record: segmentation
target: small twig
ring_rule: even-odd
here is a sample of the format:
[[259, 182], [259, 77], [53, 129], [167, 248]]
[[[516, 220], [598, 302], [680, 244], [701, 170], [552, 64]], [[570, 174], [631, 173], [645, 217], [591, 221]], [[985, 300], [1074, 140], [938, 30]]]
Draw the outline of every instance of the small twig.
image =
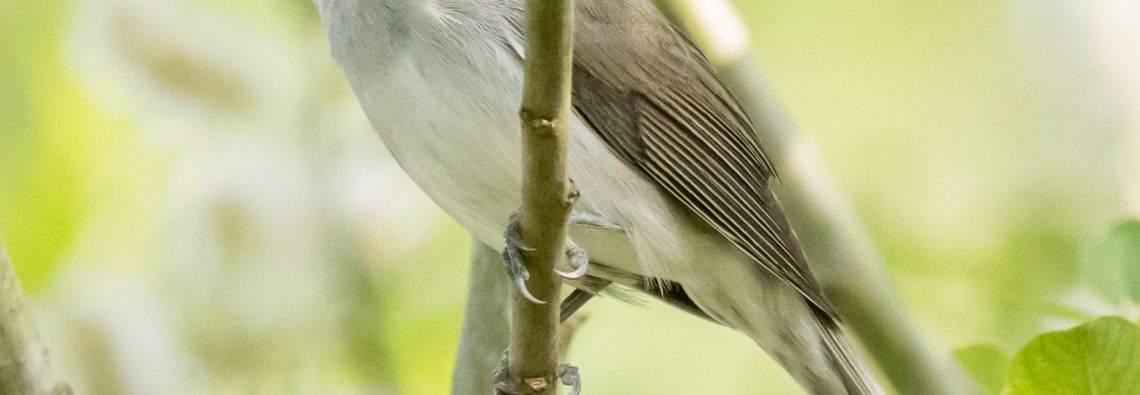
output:
[[507, 306], [510, 282], [503, 272], [503, 264], [500, 252], [473, 239], [469, 286], [461, 338], [452, 380], [452, 395], [486, 394], [493, 385], [493, 378], [490, 373], [495, 369], [504, 350], [508, 347], [509, 333], [509, 319]]
[[522, 124], [522, 206], [520, 210], [520, 231], [523, 242], [535, 250], [523, 252], [523, 260], [530, 274], [527, 285], [533, 295], [546, 303], [536, 304], [522, 297], [516, 289], [512, 294], [511, 335], [508, 362], [508, 380], [513, 384], [522, 383], [529, 393], [554, 394], [559, 359], [558, 340], [560, 279], [555, 276], [554, 268], [564, 257], [567, 221], [578, 193], [566, 175], [568, 119], [570, 108], [572, 44], [573, 34], [573, 2], [569, 0], [526, 0], [526, 33], [523, 95], [520, 116]]

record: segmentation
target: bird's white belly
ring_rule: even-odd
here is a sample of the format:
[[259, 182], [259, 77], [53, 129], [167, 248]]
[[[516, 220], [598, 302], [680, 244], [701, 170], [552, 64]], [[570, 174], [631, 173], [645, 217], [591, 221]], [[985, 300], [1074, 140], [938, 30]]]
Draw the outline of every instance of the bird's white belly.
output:
[[[395, 64], [383, 78], [350, 79], [374, 127], [401, 166], [431, 199], [482, 242], [496, 248], [503, 248], [502, 234], [510, 214], [520, 206], [521, 180], [520, 130], [517, 112], [521, 88], [521, 70], [507, 67], [488, 73], [448, 71], [444, 73], [434, 73], [408, 61]], [[629, 272], [669, 279], [682, 277], [691, 272], [697, 254], [722, 249], [720, 245], [693, 246], [694, 241], [706, 238], [694, 237], [689, 215], [643, 175], [612, 153], [602, 140], [575, 116], [571, 121], [567, 171], [582, 193], [575, 209], [602, 216], [627, 230], [626, 234], [581, 227], [571, 227], [571, 237], [590, 253], [591, 260]]]
[[500, 235], [509, 216], [518, 206], [521, 177], [518, 136], [510, 107], [514, 100], [473, 102], [471, 97], [464, 96], [462, 87], [444, 78], [423, 74], [424, 70], [415, 69], [413, 63], [407, 62], [394, 67], [382, 82], [367, 91], [376, 93], [375, 97], [361, 98], [375, 128], [398, 162], [433, 201], [481, 240], [488, 243]]

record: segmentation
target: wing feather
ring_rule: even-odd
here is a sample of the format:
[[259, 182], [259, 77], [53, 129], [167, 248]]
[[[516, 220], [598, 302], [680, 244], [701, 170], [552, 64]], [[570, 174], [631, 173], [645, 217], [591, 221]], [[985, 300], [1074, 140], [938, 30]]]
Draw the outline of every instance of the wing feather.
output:
[[732, 95], [716, 77], [709, 62], [688, 37], [672, 27], [648, 1], [578, 0], [573, 81], [573, 101], [576, 114], [585, 121], [619, 157], [641, 170], [671, 195], [755, 261], [759, 266], [795, 288], [822, 313], [836, 317], [809, 268], [805, 258], [767, 182], [776, 175], [773, 167], [757, 141], [754, 128]]

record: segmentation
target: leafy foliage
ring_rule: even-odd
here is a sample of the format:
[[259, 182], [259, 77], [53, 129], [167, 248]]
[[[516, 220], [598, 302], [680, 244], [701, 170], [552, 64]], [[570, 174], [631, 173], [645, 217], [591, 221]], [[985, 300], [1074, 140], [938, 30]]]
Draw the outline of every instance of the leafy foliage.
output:
[[1107, 234], [1095, 240], [1085, 249], [1080, 267], [1082, 280], [1096, 293], [1111, 303], [1119, 303], [1126, 300], [1140, 301], [1140, 220], [1128, 219], [1120, 222], [1111, 228]]
[[[1121, 317], [1110, 316], [1096, 319], [1069, 330], [1045, 333], [1034, 338], [1019, 352], [1012, 363], [994, 346], [978, 345], [961, 348], [955, 352], [957, 359], [980, 384], [993, 393], [1026, 394], [1140, 394], [1140, 330], [1135, 323]], [[1101, 301], [1084, 302], [1093, 304], [1104, 303], [1110, 309], [1128, 315], [1131, 306], [1140, 299], [1140, 220], [1126, 219], [1115, 224], [1105, 234], [1086, 243], [1079, 263], [1082, 285], [1092, 291]]]
[[[36, 300], [38, 319], [54, 363], [83, 393], [307, 393], [447, 393], [464, 294], [467, 234], [444, 217], [384, 153], [329, 53], [312, 0], [60, 0], [0, 2], [0, 194], [0, 228], [25, 288]], [[1091, 53], [1121, 55], [1125, 50], [1090, 51], [1084, 33], [1097, 4], [1072, 8], [1057, 2], [997, 1], [804, 4], [767, 0], [736, 0], [754, 36], [751, 47], [797, 125], [810, 134], [886, 258], [893, 282], [931, 339], [991, 339], [998, 344], [1022, 344], [1041, 330], [1042, 308], [1073, 283], [1080, 232], [1120, 211], [1120, 190], [1140, 188], [1138, 177], [1117, 178], [1119, 161], [1106, 158], [1123, 147], [1115, 136], [1132, 136], [1114, 112], [1118, 85], [1113, 76], [1089, 69]], [[576, 338], [572, 359], [588, 371], [590, 387], [637, 394], [801, 393], [794, 381], [747, 339], [654, 302], [645, 310], [602, 298], [592, 308], [593, 320]], [[1107, 313], [1102, 310], [1072, 315], [1074, 324]], [[642, 366], [662, 381], [629, 373], [629, 366]], [[1016, 20], [1017, 40], [999, 39]], [[1118, 271], [1109, 271], [1110, 284], [1126, 284]], [[993, 367], [990, 372], [1004, 381], [1007, 368]], [[1089, 254], [1081, 265], [1106, 262]], [[1102, 238], [1096, 238], [1086, 251], [1098, 251]], [[805, 244], [819, 240], [801, 232]]]
[[1135, 324], [1119, 317], [1103, 317], [1070, 330], [1046, 333], [1034, 339], [1018, 353], [1010, 369], [1006, 390], [1010, 394], [1140, 394], [1140, 328]]
[[1010, 366], [1010, 357], [995, 346], [988, 344], [980, 344], [963, 347], [955, 350], [955, 357], [967, 371], [973, 377], [986, 389], [992, 393], [1000, 393]]
[[991, 393], [1016, 394], [1140, 394], [1140, 328], [1134, 323], [1120, 317], [1100, 317], [1083, 325], [1067, 330], [1044, 333], [1031, 340], [1016, 356], [1012, 362], [997, 347], [990, 345], [973, 345], [956, 350], [955, 356], [976, 381]]

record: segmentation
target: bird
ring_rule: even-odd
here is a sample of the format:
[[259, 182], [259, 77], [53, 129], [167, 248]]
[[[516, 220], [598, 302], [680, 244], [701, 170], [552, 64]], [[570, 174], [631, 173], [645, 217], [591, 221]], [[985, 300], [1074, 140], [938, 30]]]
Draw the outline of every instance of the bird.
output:
[[[568, 263], [562, 264], [567, 283], [592, 295], [608, 284], [632, 288], [748, 336], [785, 369], [804, 389], [813, 394], [880, 394], [882, 389], [843, 334], [842, 320], [821, 289], [769, 183], [776, 179], [776, 172], [741, 105], [717, 77], [708, 59], [683, 30], [670, 23], [649, 0], [576, 0], [575, 5], [571, 114], [569, 121], [567, 172], [580, 192], [568, 225]], [[315, 0], [329, 39], [329, 48], [370, 122], [398, 164], [433, 201], [482, 243], [509, 251], [521, 245], [511, 236], [521, 201], [521, 143], [518, 113], [521, 99], [524, 61], [523, 0]], [[529, 297], [518, 268], [511, 272]]]

